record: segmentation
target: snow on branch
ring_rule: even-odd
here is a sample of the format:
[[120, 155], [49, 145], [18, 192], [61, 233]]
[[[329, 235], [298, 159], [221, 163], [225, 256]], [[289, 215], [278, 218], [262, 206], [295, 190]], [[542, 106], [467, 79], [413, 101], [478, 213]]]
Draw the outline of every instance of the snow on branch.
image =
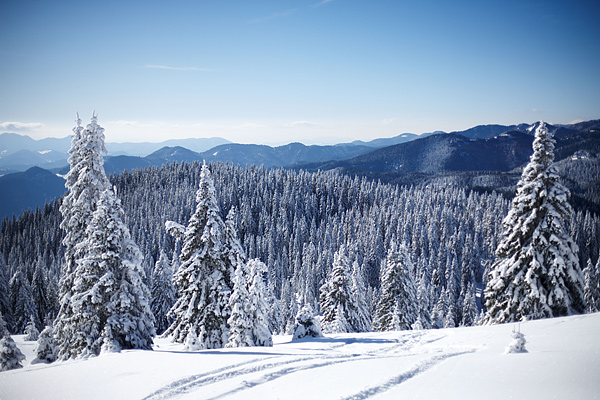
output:
[[176, 222], [172, 221], [166, 221], [165, 223], [165, 227], [168, 233], [172, 236], [177, 239], [182, 239], [185, 233], [186, 227]]

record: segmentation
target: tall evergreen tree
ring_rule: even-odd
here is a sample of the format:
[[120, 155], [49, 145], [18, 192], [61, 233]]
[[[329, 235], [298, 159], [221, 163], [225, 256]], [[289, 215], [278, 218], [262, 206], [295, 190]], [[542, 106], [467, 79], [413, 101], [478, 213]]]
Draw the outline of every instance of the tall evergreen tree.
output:
[[208, 167], [205, 163], [202, 168], [199, 188], [196, 194], [196, 210], [190, 219], [183, 238], [183, 246], [180, 258], [180, 266], [174, 277], [180, 295], [168, 316], [174, 320], [163, 336], [172, 336], [173, 341], [182, 343], [191, 331], [197, 337], [201, 347], [210, 349], [223, 347], [228, 341], [229, 329], [227, 322], [231, 314], [229, 299], [233, 287], [232, 278], [234, 271], [230, 256], [232, 249], [227, 249], [225, 236], [227, 228], [221, 217], [212, 177]]
[[392, 245], [387, 254], [386, 261], [386, 265], [381, 280], [381, 288], [382, 294], [376, 311], [377, 325], [377, 330], [381, 331], [398, 330], [396, 329], [405, 330], [412, 329], [412, 325], [416, 322], [418, 315], [416, 300], [417, 300], [417, 290], [412, 275], [413, 266], [407, 250], [403, 245], [398, 249], [393, 241]]
[[84, 130], [78, 115], [76, 121], [77, 125], [73, 130], [74, 134], [72, 138], [69, 160], [70, 169], [66, 177], [66, 186], [68, 193], [63, 199], [60, 209], [62, 220], [60, 226], [66, 234], [62, 242], [65, 248], [65, 260], [62, 270], [59, 286], [59, 310], [54, 327], [54, 333], [60, 358], [65, 359], [78, 356], [80, 352], [72, 350], [76, 348], [81, 349], [87, 347], [86, 338], [80, 336], [74, 329], [75, 318], [72, 301], [73, 289], [83, 277], [75, 277], [75, 271], [80, 261], [86, 256], [87, 249], [82, 244], [87, 240], [87, 229], [102, 193], [109, 185], [103, 166], [103, 159], [102, 154], [106, 153], [104, 142], [104, 129], [98, 125], [97, 116], [94, 114], [89, 125]]
[[153, 327], [154, 320], [148, 304], [149, 292], [142, 280], [141, 254], [137, 246], [132, 240], [127, 226], [123, 223], [124, 213], [116, 194], [110, 188], [103, 168], [102, 153], [105, 153], [103, 129], [97, 123], [95, 114], [84, 132], [76, 127], [71, 152], [71, 169], [67, 181], [69, 192], [62, 204], [63, 224], [66, 234], [64, 241], [67, 258], [61, 283], [61, 307], [55, 322], [54, 333], [60, 359], [98, 355], [103, 345], [113, 350], [135, 348], [150, 349], [152, 345]]
[[497, 258], [490, 272], [485, 292], [488, 323], [502, 323], [567, 315], [584, 311], [583, 278], [577, 254], [578, 247], [566, 231], [573, 212], [567, 200], [570, 191], [560, 183], [553, 162], [554, 139], [543, 121], [536, 130], [531, 159], [523, 171], [511, 209], [503, 222], [504, 234], [496, 252]]

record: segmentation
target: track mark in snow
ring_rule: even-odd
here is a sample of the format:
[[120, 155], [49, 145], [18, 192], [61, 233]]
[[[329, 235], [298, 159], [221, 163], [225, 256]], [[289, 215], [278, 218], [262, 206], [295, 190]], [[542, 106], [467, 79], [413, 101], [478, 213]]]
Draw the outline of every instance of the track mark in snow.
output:
[[339, 360], [321, 362], [307, 365], [293, 366], [281, 369], [264, 375], [252, 381], [243, 381], [240, 386], [229, 391], [208, 399], [206, 400], [215, 400], [223, 398], [254, 387], [288, 375], [297, 372], [339, 364], [354, 361], [363, 360], [366, 358], [362, 358], [347, 356], [342, 357], [335, 357]]
[[254, 363], [267, 360], [275, 357], [269, 357], [267, 358], [258, 358], [231, 365], [224, 366], [224, 367], [196, 375], [192, 375], [185, 378], [174, 381], [160, 389], [145, 397], [141, 400], [154, 399], [159, 399], [166, 398], [174, 394], [170, 392], [198, 381], [205, 377], [223, 372], [229, 370], [245, 366]]
[[[235, 388], [212, 398], [217, 399], [225, 397], [300, 371], [331, 366], [337, 364], [376, 358], [397, 357], [403, 355], [411, 355], [410, 351], [415, 345], [420, 343], [424, 333], [419, 332], [411, 335], [403, 340], [398, 340], [392, 345], [359, 354], [354, 353], [333, 355], [320, 353], [305, 357], [298, 356], [288, 360], [248, 366], [252, 364], [266, 361], [274, 357], [254, 359], [245, 362], [227, 366], [218, 369], [187, 377], [173, 382], [147, 396], [144, 400], [166, 399], [192, 392], [206, 386], [224, 381], [258, 373], [266, 372], [253, 380], [245, 380]], [[435, 363], [439, 362], [451, 356], [462, 354], [465, 352], [434, 357]], [[418, 364], [416, 372], [412, 371], [413, 375], [404, 379], [408, 379], [428, 368]], [[326, 351], [339, 348], [354, 342], [331, 346]], [[319, 361], [307, 364], [292, 365], [319, 359]], [[441, 337], [424, 342], [429, 343], [440, 339]]]
[[469, 351], [465, 351], [440, 355], [424, 361], [418, 364], [413, 368], [395, 377], [380, 385], [368, 388], [361, 391], [354, 395], [342, 398], [342, 400], [362, 400], [367, 399], [373, 396], [387, 391], [393, 387], [399, 385], [416, 376], [424, 372], [445, 360], [457, 356], [475, 352], [475, 350], [471, 350]]
[[254, 359], [247, 362], [227, 366], [200, 374], [191, 376], [174, 382], [164, 387], [145, 397], [144, 400], [166, 399], [178, 395], [184, 394], [197, 389], [201, 387], [240, 376], [249, 374], [290, 364], [322, 357], [321, 355], [317, 355], [310, 357], [305, 357], [279, 362], [258, 365], [253, 367], [238, 369], [237, 368], [254, 363], [267, 360], [272, 357], [260, 359]]

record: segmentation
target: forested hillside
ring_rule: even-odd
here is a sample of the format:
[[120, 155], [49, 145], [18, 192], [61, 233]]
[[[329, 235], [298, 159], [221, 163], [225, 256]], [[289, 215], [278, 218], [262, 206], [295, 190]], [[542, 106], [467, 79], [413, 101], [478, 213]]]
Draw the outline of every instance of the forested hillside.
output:
[[[430, 319], [424, 323], [435, 327], [471, 325], [482, 309], [478, 297], [485, 270], [493, 259], [501, 231], [501, 222], [509, 207], [508, 199], [494, 192], [471, 192], [449, 185], [432, 185], [417, 188], [396, 186], [330, 172], [314, 173], [257, 167], [242, 168], [219, 163], [210, 165], [220, 208], [224, 217], [233, 206], [237, 209], [235, 224], [248, 258], [258, 257], [268, 265], [267, 281], [270, 292], [278, 301], [271, 301], [270, 323], [275, 332], [288, 331], [298, 310], [298, 295], [319, 312], [319, 291], [332, 267], [335, 253], [344, 245], [357, 274], [365, 280], [367, 304], [374, 306], [379, 295], [382, 264], [392, 244], [404, 244], [415, 267], [411, 272], [424, 312]], [[57, 310], [55, 295], [62, 256], [59, 201], [35, 212], [27, 212], [17, 220], [5, 219], [2, 223], [0, 245], [0, 274], [0, 310], [13, 331], [23, 331], [22, 314], [32, 313], [52, 318]], [[200, 177], [201, 163], [184, 163], [127, 172], [111, 178], [123, 206], [131, 234], [143, 253], [147, 283], [162, 250], [176, 264], [180, 245], [165, 231], [165, 221], [170, 220], [185, 224], [193, 211]], [[597, 263], [600, 220], [595, 214], [579, 211], [572, 220], [570, 230], [579, 247], [580, 264]]]

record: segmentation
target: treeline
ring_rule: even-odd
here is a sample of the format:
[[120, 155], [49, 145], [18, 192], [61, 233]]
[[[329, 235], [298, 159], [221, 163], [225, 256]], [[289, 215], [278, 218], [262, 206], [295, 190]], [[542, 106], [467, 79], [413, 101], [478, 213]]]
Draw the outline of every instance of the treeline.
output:
[[[259, 258], [268, 266], [267, 283], [280, 305], [277, 321], [269, 321], [276, 332], [289, 331], [301, 305], [297, 298], [320, 312], [320, 290], [332, 268], [335, 254], [344, 245], [350, 265], [356, 265], [354, 274], [360, 274], [366, 285], [367, 304], [375, 306], [380, 296], [382, 272], [388, 249], [404, 244], [414, 267], [411, 277], [420, 289], [419, 301], [431, 318], [429, 322], [432, 327], [471, 325], [482, 308], [479, 297], [487, 267], [491, 264], [502, 229], [501, 223], [509, 207], [509, 201], [495, 192], [470, 192], [455, 186], [400, 187], [330, 172], [309, 172], [255, 167], [243, 168], [221, 163], [210, 165], [220, 209], [225, 216], [233, 206], [237, 211], [234, 222], [248, 259]], [[57, 313], [55, 291], [64, 257], [61, 239], [59, 201], [32, 212], [27, 212], [17, 219], [3, 219], [1, 228], [0, 249], [0, 310], [12, 332], [22, 332], [32, 313], [38, 314], [39, 329]], [[195, 195], [200, 179], [201, 163], [184, 163], [127, 172], [110, 178], [125, 211], [125, 221], [144, 256], [145, 278], [149, 286], [152, 271], [162, 252], [176, 265], [181, 246], [165, 231], [165, 221], [170, 220], [186, 225], [195, 206]], [[595, 264], [599, 251], [600, 219], [594, 213], [578, 211], [572, 221], [570, 230], [580, 249], [579, 255], [582, 268], [590, 260]], [[37, 269], [46, 290], [36, 294], [34, 276]]]

